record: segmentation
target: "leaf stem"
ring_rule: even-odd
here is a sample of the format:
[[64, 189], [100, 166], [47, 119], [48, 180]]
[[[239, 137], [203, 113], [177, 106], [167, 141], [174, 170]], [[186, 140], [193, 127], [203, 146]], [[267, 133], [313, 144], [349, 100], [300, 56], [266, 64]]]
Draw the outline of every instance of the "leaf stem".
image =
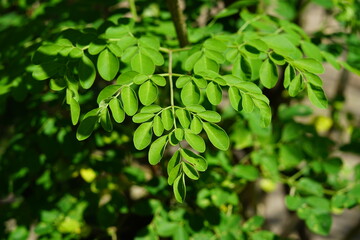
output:
[[136, 9], [135, 0], [127, 0], [129, 1], [130, 9], [132, 16], [135, 22], [137, 22], [138, 18], [137, 12]]
[[172, 49], [161, 47], [160, 46], [159, 51], [163, 52], [168, 53], [171, 51], [173, 52], [177, 52], [186, 51], [191, 49], [191, 47], [178, 48]]
[[174, 97], [173, 82], [172, 75], [173, 77], [172, 70], [172, 50], [170, 50], [168, 51], [169, 59], [169, 64], [168, 69], [169, 77], [168, 75], [169, 80], [170, 90], [170, 97], [172, 112], [173, 113], [174, 125], [175, 129], [177, 128], [176, 123], [175, 112]]

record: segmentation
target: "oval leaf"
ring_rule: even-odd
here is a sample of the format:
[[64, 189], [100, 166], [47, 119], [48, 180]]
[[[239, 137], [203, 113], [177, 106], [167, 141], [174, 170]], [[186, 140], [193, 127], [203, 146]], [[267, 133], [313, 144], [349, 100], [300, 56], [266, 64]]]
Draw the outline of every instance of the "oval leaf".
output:
[[134, 145], [136, 149], [141, 150], [147, 147], [151, 142], [152, 137], [152, 133], [151, 129], [152, 127], [152, 122], [147, 122], [142, 124], [135, 130], [133, 139]]
[[104, 49], [100, 54], [97, 61], [97, 66], [100, 76], [105, 80], [110, 81], [114, 79], [119, 70], [119, 61], [117, 57], [107, 49]]
[[203, 127], [208, 136], [209, 139], [212, 144], [217, 148], [224, 151], [228, 149], [230, 144], [229, 138], [226, 132], [220, 127], [212, 123], [204, 122], [203, 125]]
[[164, 150], [166, 146], [167, 140], [167, 136], [163, 136], [159, 138], [152, 143], [149, 150], [149, 162], [151, 165], [155, 165], [158, 163], [159, 163], [163, 156]]
[[123, 88], [121, 92], [121, 99], [123, 103], [125, 113], [130, 116], [132, 116], [137, 112], [138, 108], [138, 101], [135, 93], [133, 89], [127, 86]]

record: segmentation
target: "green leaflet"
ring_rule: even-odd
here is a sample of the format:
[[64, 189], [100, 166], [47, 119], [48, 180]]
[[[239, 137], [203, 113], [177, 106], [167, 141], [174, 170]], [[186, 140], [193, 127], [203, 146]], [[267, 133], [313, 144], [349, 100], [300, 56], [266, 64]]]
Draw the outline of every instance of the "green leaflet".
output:
[[70, 99], [70, 109], [72, 124], [75, 125], [77, 124], [80, 116], [80, 106], [78, 102], [79, 101], [76, 101], [72, 96]]
[[180, 128], [176, 128], [174, 132], [176, 138], [179, 142], [183, 140], [184, 136], [184, 130]]
[[190, 116], [188, 112], [184, 109], [177, 109], [176, 111], [176, 115], [182, 127], [186, 129], [189, 128], [190, 124]]
[[82, 50], [76, 47], [72, 49], [69, 54], [69, 57], [74, 59], [81, 58], [83, 55], [84, 54]]
[[108, 86], [107, 86], [103, 89], [100, 92], [97, 98], [97, 102], [99, 105], [101, 101], [106, 100], [112, 97], [121, 89], [121, 86], [119, 85], [110, 85]]
[[149, 120], [155, 116], [153, 113], [139, 113], [135, 114], [132, 118], [133, 122], [137, 123], [141, 123], [145, 122]]
[[229, 97], [230, 102], [232, 107], [237, 111], [240, 111], [242, 109], [241, 96], [239, 91], [238, 88], [231, 86], [228, 91]]
[[132, 60], [135, 55], [138, 51], [138, 47], [134, 46], [130, 46], [132, 47], [129, 47], [125, 49], [121, 58], [122, 61], [126, 63], [131, 63]]
[[207, 39], [204, 43], [203, 46], [205, 49], [212, 50], [216, 51], [221, 52], [225, 51], [227, 48], [226, 44], [222, 41], [213, 38], [209, 38], [211, 39]]
[[187, 149], [180, 149], [180, 153], [183, 158], [195, 167], [196, 170], [201, 171], [205, 171], [207, 168], [207, 161], [201, 156]]
[[288, 91], [289, 91], [289, 95], [292, 97], [296, 96], [297, 94], [303, 90], [302, 85], [303, 87], [303, 80], [301, 75], [299, 74], [295, 76], [290, 83]]
[[208, 49], [207, 49], [203, 52], [205, 52], [205, 56], [208, 58], [213, 60], [219, 64], [220, 64], [224, 63], [225, 59], [225, 58], [221, 52], [216, 51]]
[[162, 55], [159, 51], [152, 48], [146, 47], [141, 47], [140, 50], [141, 53], [147, 56], [152, 60], [155, 65], [160, 66], [164, 64], [164, 59]]
[[125, 117], [125, 113], [120, 104], [120, 102], [118, 98], [114, 98], [109, 102], [109, 106], [112, 113], [112, 115], [114, 119], [117, 123], [120, 123], [124, 121]]
[[186, 106], [194, 104], [198, 104], [200, 100], [200, 91], [198, 87], [192, 82], [189, 82], [182, 88], [181, 93], [181, 99], [184, 105]]
[[164, 126], [163, 124], [160, 116], [156, 115], [153, 120], [153, 131], [155, 135], [159, 137], [160, 136], [163, 134], [164, 130]]
[[205, 143], [205, 142], [201, 136], [195, 134], [188, 131], [185, 131], [185, 139], [193, 149], [199, 152], [204, 152], [206, 148]]
[[176, 81], [176, 87], [179, 88], [183, 88], [187, 83], [191, 81], [191, 77], [189, 76], [180, 76]]
[[331, 228], [332, 222], [332, 218], [330, 214], [328, 213], [318, 213], [314, 212], [308, 215], [307, 215], [305, 220], [307, 227], [315, 233], [325, 236], [329, 234]]
[[117, 57], [121, 57], [121, 56], [123, 52], [121, 48], [115, 43], [109, 43], [108, 46], [107, 46], [110, 51]]
[[324, 69], [322, 64], [314, 59], [309, 58], [305, 58], [303, 59], [298, 59], [293, 61], [292, 64], [297, 68], [313, 73], [317, 74], [321, 74], [324, 73]]
[[323, 90], [320, 86], [313, 85], [312, 83], [308, 82], [307, 85], [307, 91], [309, 99], [314, 105], [320, 108], [327, 108], [328, 104], [328, 103], [327, 99]]
[[98, 109], [93, 109], [85, 115], [79, 126], [77, 130], [76, 136], [79, 141], [85, 140], [86, 139], [90, 136], [94, 129], [97, 122], [98, 122], [98, 118], [97, 113], [98, 113]]
[[179, 141], [175, 134], [175, 131], [173, 131], [169, 133], [169, 142], [172, 146], [176, 146], [179, 142]]
[[176, 178], [180, 175], [181, 175], [181, 170], [180, 172], [182, 165], [180, 163], [176, 163], [178, 164], [176, 165], [172, 168], [171, 169], [169, 173], [167, 174], [169, 175], [168, 179], [168, 183], [169, 185], [173, 185], [174, 182]]
[[341, 66], [335, 57], [330, 53], [323, 51], [321, 51], [322, 56], [324, 57], [326, 61], [332, 65], [335, 69], [339, 70], [341, 67]]
[[314, 74], [308, 72], [304, 72], [303, 74], [306, 79], [308, 83], [310, 83], [315, 86], [322, 87], [323, 83], [320, 77]]
[[98, 55], [106, 46], [106, 42], [101, 40], [96, 39], [95, 41], [91, 42], [89, 46], [88, 51], [91, 55]]
[[39, 65], [35, 65], [32, 69], [33, 70], [32, 75], [36, 80], [45, 80], [55, 75], [59, 70], [59, 68], [63, 67], [63, 66], [56, 62], [46, 62], [48, 63], [43, 63]]
[[141, 103], [146, 106], [151, 104], [157, 99], [158, 91], [157, 87], [150, 81], [148, 80], [140, 86], [138, 93], [139, 97]]
[[144, 83], [145, 81], [149, 79], [149, 77], [147, 75], [143, 74], [139, 74], [137, 75], [133, 78], [133, 82], [138, 85], [140, 85]]
[[107, 49], [104, 49], [100, 54], [97, 61], [97, 66], [100, 76], [105, 80], [110, 81], [114, 79], [119, 70], [119, 61], [117, 57]]
[[155, 37], [146, 36], [142, 36], [142, 38], [141, 36], [138, 42], [141, 47], [147, 47], [152, 49], [157, 50], [160, 48], [160, 44], [159, 40]]
[[163, 76], [157, 75], [152, 75], [150, 78], [153, 82], [154, 83], [159, 86], [164, 87], [162, 86], [166, 86], [166, 80]]
[[131, 66], [132, 70], [137, 71], [135, 72], [141, 73], [146, 75], [150, 75], [154, 73], [155, 69], [155, 67], [154, 63], [151, 58], [141, 53], [138, 53], [133, 56], [131, 60]]
[[101, 125], [105, 131], [110, 132], [113, 130], [113, 126], [111, 121], [110, 114], [107, 108], [104, 108], [101, 112], [100, 117], [100, 121]]
[[274, 87], [276, 84], [278, 80], [278, 74], [276, 65], [268, 58], [262, 64], [260, 70], [260, 80], [263, 85], [267, 88], [269, 89]]
[[277, 35], [273, 35], [267, 36], [261, 39], [268, 45], [268, 47], [272, 49], [277, 53], [283, 56], [289, 57], [295, 59], [301, 58], [302, 54], [300, 50], [295, 47], [284, 35], [285, 34], [281, 34]]
[[[192, 77], [193, 82], [200, 88], [206, 88], [207, 86], [207, 81], [202, 77]], [[203, 71], [202, 73], [204, 73]]]
[[290, 84], [291, 80], [293, 80], [295, 77], [295, 71], [293, 67], [289, 64], [288, 65], [285, 70], [284, 75], [284, 80], [283, 84], [285, 88], [288, 88]]
[[300, 197], [296, 196], [291, 196], [287, 195], [285, 199], [285, 203], [288, 209], [293, 211], [296, 210], [304, 204], [304, 200]]
[[195, 134], [199, 134], [202, 130], [203, 126], [202, 128], [202, 123], [200, 119], [198, 117], [194, 116], [191, 122], [190, 127], [191, 131]]
[[169, 109], [164, 110], [161, 114], [162, 124], [163, 122], [164, 128], [165, 130], [169, 130], [173, 128], [174, 121], [174, 117], [172, 111]]
[[138, 101], [136, 95], [134, 91], [131, 87], [127, 86], [123, 88], [121, 92], [121, 99], [123, 103], [125, 113], [130, 116], [132, 116], [137, 112], [138, 108]]
[[120, 85], [126, 85], [132, 83], [136, 75], [137, 77], [138, 73], [134, 71], [127, 71], [129, 72], [125, 72], [119, 75], [118, 79], [117, 77], [117, 81], [116, 83]]
[[163, 109], [160, 106], [156, 105], [148, 105], [150, 106], [145, 106], [141, 108], [140, 112], [143, 113], [156, 113], [161, 111]]
[[222, 98], [222, 92], [221, 88], [217, 83], [211, 82], [207, 85], [206, 92], [206, 94], [209, 101], [212, 105], [217, 105], [221, 102]]
[[186, 106], [186, 109], [192, 112], [198, 113], [199, 112], [203, 112], [207, 110], [203, 107], [204, 106], [197, 104], [192, 105]]
[[186, 196], [186, 190], [185, 179], [184, 174], [180, 174], [175, 180], [173, 185], [173, 189], [176, 200], [181, 203], [183, 202]]
[[242, 107], [244, 111], [244, 112], [248, 112], [249, 113], [253, 111], [254, 107], [254, 103], [251, 96], [245, 93], [241, 93], [242, 99]]
[[92, 61], [85, 55], [82, 55], [84, 56], [80, 59], [78, 67], [78, 73], [80, 84], [84, 89], [89, 89], [93, 84], [95, 80], [96, 76], [96, 72], [95, 67]]
[[301, 43], [301, 47], [303, 51], [307, 57], [312, 58], [318, 61], [318, 62], [322, 62], [322, 57], [320, 49], [317, 46], [310, 42], [302, 41]]
[[260, 110], [262, 127], [266, 127], [270, 124], [272, 115], [271, 113], [271, 109], [268, 102], [264, 101], [260, 99], [253, 98], [253, 101], [256, 107]]
[[185, 162], [182, 162], [182, 167], [183, 171], [190, 179], [197, 180], [199, 179], [199, 174], [195, 168], [189, 164]]
[[167, 172], [169, 176], [170, 174], [170, 173], [175, 166], [179, 165], [179, 164], [181, 160], [180, 150], [179, 152], [179, 150], [175, 152], [169, 161], [167, 167]]
[[165, 149], [167, 141], [168, 136], [163, 136], [159, 138], [152, 143], [149, 150], [149, 162], [151, 165], [155, 165], [158, 163], [159, 163], [163, 156], [163, 153]]
[[208, 58], [209, 57], [203, 56], [195, 63], [194, 68], [194, 73], [196, 74], [200, 74], [204, 71], [212, 71], [218, 73], [219, 69], [219, 65], [213, 60]]
[[216, 123], [221, 121], [221, 115], [218, 113], [214, 111], [206, 111], [202, 112], [196, 113], [198, 114], [196, 115], [203, 119], [209, 122], [211, 122]]
[[212, 144], [217, 148], [224, 151], [228, 149], [230, 144], [229, 138], [225, 131], [223, 129], [216, 125], [212, 123], [204, 122], [203, 125], [203, 127], [208, 136], [209, 139]]
[[141, 150], [147, 147], [151, 142], [152, 136], [152, 132], [151, 130], [152, 126], [152, 122], [145, 122], [147, 123], [143, 123], [135, 130], [133, 138], [134, 145], [136, 149]]
[[189, 71], [191, 71], [193, 68], [195, 64], [200, 58], [202, 56], [202, 52], [200, 51], [198, 51], [189, 56], [185, 62], [184, 66], [184, 70]]

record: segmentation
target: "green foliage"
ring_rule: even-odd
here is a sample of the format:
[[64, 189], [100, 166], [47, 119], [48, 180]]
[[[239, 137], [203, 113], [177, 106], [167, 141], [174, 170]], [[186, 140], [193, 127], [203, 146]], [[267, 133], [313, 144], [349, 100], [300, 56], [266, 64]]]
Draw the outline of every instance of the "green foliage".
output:
[[[265, 219], [251, 207], [259, 202], [256, 196], [250, 196], [251, 204], [246, 199], [249, 189], [260, 186], [264, 192], [272, 191], [276, 183], [287, 185], [285, 204], [314, 234], [329, 235], [333, 214], [357, 206], [360, 201], [360, 164], [350, 171], [344, 162], [334, 154], [338, 144], [321, 134], [316, 125], [303, 123], [297, 119], [313, 114], [311, 108], [296, 102], [306, 97], [317, 108], [327, 108], [335, 103], [327, 99], [320, 76], [324, 71], [323, 62], [327, 62], [337, 69], [343, 68], [356, 73], [360, 55], [349, 53], [345, 61], [338, 60], [331, 44], [323, 44], [333, 37], [320, 33], [310, 37], [293, 21], [297, 16], [296, 1], [276, 1], [278, 17], [270, 16], [258, 1], [235, 1], [218, 13], [203, 28], [196, 26], [200, 8], [213, 5], [211, 1], [189, 2], [184, 12], [188, 18], [189, 45], [179, 48], [169, 11], [160, 2], [129, 1], [130, 11], [113, 2], [85, 1], [52, 1], [34, 3], [27, 1], [3, 1], [1, 11], [0, 41], [3, 50], [0, 55], [0, 112], [1, 116], [0, 159], [0, 221], [8, 223], [0, 227], [0, 239], [27, 239], [30, 234], [36, 234], [41, 239], [153, 239], [280, 239], [275, 234], [263, 229]], [[339, 21], [356, 32], [359, 26], [354, 11], [336, 15]], [[350, 141], [341, 150], [359, 153], [359, 129], [354, 124]], [[358, 4], [312, 1], [328, 9], [359, 9]], [[359, 46], [353, 34], [339, 34], [352, 50]], [[252, 214], [245, 213], [248, 207]]]

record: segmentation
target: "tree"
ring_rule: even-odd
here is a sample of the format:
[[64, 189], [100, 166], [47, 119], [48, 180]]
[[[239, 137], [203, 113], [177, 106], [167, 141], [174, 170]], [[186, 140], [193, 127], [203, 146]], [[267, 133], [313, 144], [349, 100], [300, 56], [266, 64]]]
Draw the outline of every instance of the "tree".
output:
[[[106, 3], [95, 1], [5, 2], [1, 40], [4, 51], [1, 55], [0, 102], [3, 106], [0, 172], [2, 219], [5, 223], [1, 237], [11, 239], [108, 239], [157, 239], [161, 238], [188, 239], [279, 239], [276, 234], [266, 229], [264, 217], [259, 215], [258, 208], [263, 196], [278, 184], [284, 187], [286, 208], [314, 234], [328, 235], [331, 227], [332, 214], [357, 206], [360, 201], [360, 164], [346, 174], [347, 167], [335, 152], [339, 150], [357, 152], [359, 128], [354, 124], [350, 142], [341, 146], [318, 130], [318, 125], [301, 123], [297, 118], [313, 114], [312, 108], [300, 102], [306, 98], [317, 108], [329, 108], [320, 75], [324, 72], [323, 62], [328, 62], [335, 68], [358, 73], [359, 56], [350, 51], [346, 60], [336, 59], [342, 53], [338, 43], [326, 44], [327, 39], [335, 41], [339, 36], [350, 50], [359, 28], [358, 3], [314, 1], [336, 15], [338, 9], [347, 9], [349, 14], [337, 14], [338, 21], [346, 26], [351, 34], [339, 33], [327, 36], [323, 31], [311, 37], [299, 25], [301, 13], [309, 1], [277, 1], [276, 13], [272, 13], [268, 1], [226, 1], [216, 7], [216, 1], [202, 1], [202, 11], [197, 2], [164, 1], [125, 1]], [[302, 239], [308, 239], [304, 227], [297, 227], [279, 234], [285, 239], [293, 231], [297, 231]], [[343, 94], [340, 90], [337, 98], [329, 102], [334, 116], [342, 113], [335, 106]], [[197, 25], [199, 13], [206, 23], [202, 28]], [[342, 130], [339, 123], [327, 132]]]

